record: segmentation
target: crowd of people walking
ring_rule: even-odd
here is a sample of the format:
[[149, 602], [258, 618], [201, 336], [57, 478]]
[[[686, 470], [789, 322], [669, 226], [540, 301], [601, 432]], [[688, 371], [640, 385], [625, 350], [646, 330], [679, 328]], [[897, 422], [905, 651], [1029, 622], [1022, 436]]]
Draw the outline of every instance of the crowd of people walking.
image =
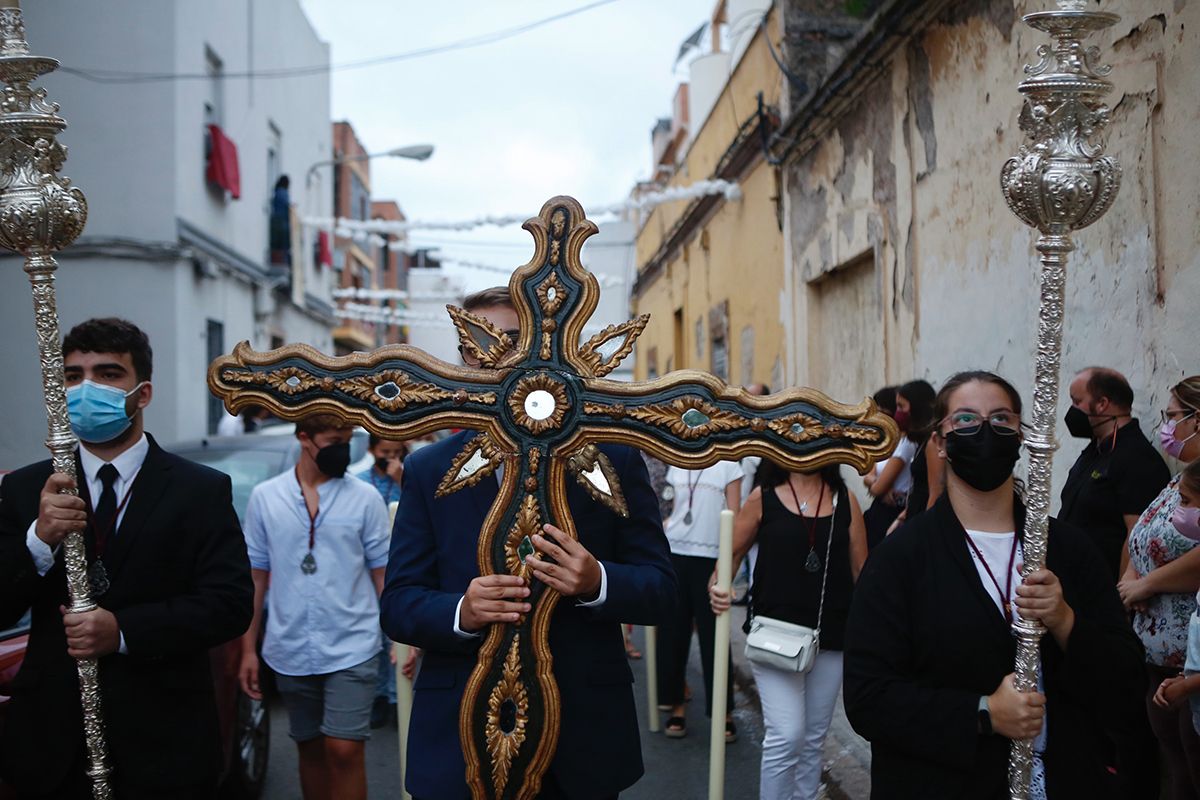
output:
[[[272, 668], [299, 754], [300, 782], [306, 797], [364, 797], [364, 740], [395, 717], [395, 668], [389, 639], [413, 645], [402, 674], [415, 680], [406, 786], [418, 798], [465, 796], [457, 710], [489, 624], [514, 622], [529, 612], [532, 581], [552, 586], [563, 598], [548, 629], [563, 712], [558, 746], [541, 797], [615, 797], [643, 773], [628, 658], [640, 657], [622, 630], [626, 622], [657, 627], [661, 647], [655, 679], [669, 739], [688, 735], [688, 661], [693, 635], [698, 636], [707, 715], [717, 663], [715, 620], [737, 603], [745, 606], [746, 655], [764, 715], [760, 798], [810, 800], [821, 796], [824, 744], [840, 694], [850, 723], [871, 745], [872, 798], [1006, 798], [1010, 742], [1032, 740], [1032, 798], [1200, 798], [1200, 374], [1166, 386], [1153, 444], [1134, 415], [1135, 391], [1116, 369], [1094, 366], [1074, 375], [1064, 425], [1085, 443], [1063, 485], [1042, 568], [1024, 575], [1026, 504], [1019, 466], [1024, 437], [1023, 397], [1007, 379], [988, 371], [961, 372], [936, 388], [921, 379], [879, 391], [876, 400], [903, 432], [895, 450], [864, 477], [860, 493], [835, 466], [793, 473], [755, 457], [690, 471], [664, 465], [627, 447], [602, 447], [626, 495], [628, 515], [619, 515], [574, 484], [566, 490], [578, 537], [547, 524], [533, 535], [529, 575], [478, 575], [475, 545], [504, 473], [500, 468], [448, 502], [437, 495], [438, 482], [475, 434], [463, 431], [408, 456], [405, 443], [370, 437], [371, 466], [349, 475], [351, 429], [336, 417], [314, 414], [295, 426], [300, 456], [296, 467], [255, 487], [239, 531], [227, 477], [166, 454], [143, 428], [142, 411], [151, 401], [152, 352], [146, 335], [125, 320], [83, 322], [64, 341], [69, 417], [81, 444], [79, 487], [44, 463], [17, 470], [0, 483], [0, 625], [34, 608], [24, 679], [15, 680], [0, 762], [6, 779], [30, 796], [73, 797], [88, 791], [83, 747], [61, 751], [52, 770], [31, 730], [66, 731], [79, 714], [78, 698], [66, 703], [75, 657], [99, 658], [114, 703], [110, 741], [120, 797], [210, 796], [218, 774], [207, 647], [241, 636], [240, 683], [248, 697], [261, 696], [263, 663]], [[63, 537], [82, 523], [97, 609], [74, 613], [65, 608]], [[741, 599], [716, 586], [719, 511], [735, 510], [733, 561], [748, 564], [749, 589]], [[1019, 691], [1014, 679], [1015, 626], [1023, 620], [1044, 627], [1036, 691]], [[468, 297], [466, 308], [506, 332], [519, 324], [507, 289]], [[172, 708], [172, 729], [153, 743], [145, 735], [151, 708]], [[264, 416], [258, 408], [228, 421], [229, 433], [252, 433]], [[183, 748], [177, 732], [199, 731], [203, 746]], [[724, 721], [727, 742], [739, 738], [732, 714]], [[194, 702], [177, 703], [181, 686]]]
[[[1022, 396], [1003, 376], [981, 371], [955, 374], [937, 390], [923, 379], [877, 391], [875, 404], [895, 419], [903, 435], [894, 452], [862, 479], [870, 504], [864, 515], [836, 468], [792, 475], [769, 463], [742, 463], [749, 495], [737, 502], [732, 465], [711, 467], [714, 503], [722, 480], [735, 518], [734, 561], [752, 560], [745, 629], [816, 633], [815, 659], [801, 665], [755, 657], [753, 635], [746, 652], [762, 706], [764, 729], [760, 797], [806, 800], [820, 796], [823, 744], [840, 691], [850, 723], [871, 745], [872, 798], [1006, 797], [1010, 741], [1034, 740], [1033, 797], [1159, 798], [1200, 798], [1200, 392], [1200, 375], [1170, 385], [1153, 447], [1133, 413], [1134, 393], [1125, 377], [1112, 368], [1092, 367], [1073, 376], [1065, 428], [1086, 445], [1069, 470], [1050, 529], [1045, 568], [1022, 578], [1025, 507], [1019, 464], [1024, 433]], [[1044, 625], [1038, 692], [1018, 692], [1014, 685], [1015, 623], [1021, 617]], [[702, 537], [713, 553], [696, 573], [707, 572], [711, 613], [728, 611], [736, 599], [716, 587], [712, 567], [716, 543], [715, 519]], [[698, 631], [707, 676], [710, 620], [680, 617], [667, 635], [674, 643]], [[663, 496], [677, 499], [704, 476], [671, 467]], [[682, 707], [673, 694], [667, 735], [678, 735]], [[686, 514], [677, 507], [667, 513], [668, 536]], [[1173, 479], [1164, 455], [1185, 466]]]

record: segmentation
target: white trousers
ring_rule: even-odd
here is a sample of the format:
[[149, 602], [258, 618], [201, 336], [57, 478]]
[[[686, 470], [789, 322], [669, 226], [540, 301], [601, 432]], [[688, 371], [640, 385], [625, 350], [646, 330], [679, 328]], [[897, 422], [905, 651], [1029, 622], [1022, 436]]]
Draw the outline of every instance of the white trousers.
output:
[[762, 752], [760, 800], [814, 800], [819, 790], [825, 737], [829, 728], [842, 682], [843, 653], [839, 651], [818, 652], [812, 671], [804, 675], [750, 662], [761, 701], [765, 731]]

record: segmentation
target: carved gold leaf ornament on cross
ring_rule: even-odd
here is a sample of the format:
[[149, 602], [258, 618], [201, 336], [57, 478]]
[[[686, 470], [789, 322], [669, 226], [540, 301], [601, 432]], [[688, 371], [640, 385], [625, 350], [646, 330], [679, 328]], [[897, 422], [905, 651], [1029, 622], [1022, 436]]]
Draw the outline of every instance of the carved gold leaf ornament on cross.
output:
[[[892, 451], [898, 435], [894, 424], [869, 401], [847, 407], [811, 390], [794, 389], [766, 397], [753, 397], [704, 373], [681, 371], [649, 382], [625, 383], [605, 377], [631, 352], [646, 323], [645, 316], [607, 328], [581, 345], [583, 331], [600, 298], [598, 282], [579, 261], [583, 242], [597, 230], [574, 199], [557, 196], [524, 225], [535, 241], [532, 259], [514, 272], [509, 284], [520, 332], [516, 342], [485, 319], [453, 307], [448, 308], [464, 354], [482, 365], [479, 369], [447, 364], [405, 344], [334, 358], [300, 344], [257, 354], [244, 343], [209, 367], [209, 385], [232, 412], [259, 403], [286, 420], [327, 412], [387, 438], [408, 438], [443, 428], [473, 429], [435, 490], [439, 499], [490, 478], [504, 465], [497, 496], [485, 518], [477, 545], [479, 573], [528, 575], [527, 559], [540, 557], [532, 549], [532, 536], [546, 522], [578, 538], [567, 500], [569, 483], [579, 483], [589, 496], [619, 516], [631, 513], [617, 470], [602, 445], [631, 444], [679, 467], [697, 468], [753, 454], [769, 458], [790, 470], [813, 469], [832, 463], [851, 464], [862, 472]], [[535, 580], [530, 585], [531, 611], [515, 624], [490, 626], [481, 644], [476, 667], [465, 688], [459, 723], [468, 783], [475, 798], [535, 798], [556, 749], [561, 707], [549, 649], [549, 625], [559, 595]]]
[[520, 679], [521, 669], [519, 654], [520, 635], [516, 633], [505, 659], [500, 681], [494, 686], [489, 696], [485, 728], [487, 748], [493, 764], [493, 785], [496, 796], [502, 796], [508, 783], [512, 762], [525, 740], [525, 728], [528, 721], [528, 697], [524, 684]]
[[506, 357], [514, 353], [516, 349], [508, 335], [483, 318], [457, 307], [448, 305], [447, 309], [455, 326], [464, 355], [472, 357], [486, 368], [495, 368], [500, 366]]

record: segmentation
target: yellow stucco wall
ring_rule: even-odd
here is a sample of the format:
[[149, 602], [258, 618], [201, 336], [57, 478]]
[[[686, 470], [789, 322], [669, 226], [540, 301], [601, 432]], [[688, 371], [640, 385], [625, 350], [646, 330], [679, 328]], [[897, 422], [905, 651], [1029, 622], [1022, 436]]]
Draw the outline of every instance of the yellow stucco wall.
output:
[[[636, 313], [649, 313], [652, 319], [639, 340], [636, 378], [646, 379], [651, 349], [655, 350], [658, 372], [687, 367], [710, 371], [712, 355], [708, 338], [710, 309], [728, 301], [728, 332], [729, 382], [737, 384], [777, 381], [784, 349], [780, 304], [783, 281], [783, 237], [778, 223], [776, 170], [760, 158], [741, 178], [742, 199], [721, 202], [709, 220], [697, 228], [656, 279], [633, 301]], [[767, 34], [778, 49], [778, 18], [774, 11], [766, 27], [759, 29], [687, 153], [685, 161], [669, 185], [685, 186], [711, 176], [718, 162], [736, 138], [739, 125], [755, 111], [760, 90], [767, 104], [778, 105], [782, 87], [780, 72], [767, 50]], [[646, 219], [637, 236], [637, 260], [641, 271], [689, 203], [681, 201], [657, 207]], [[682, 310], [682, 354], [676, 356], [676, 310]], [[752, 345], [744, 331], [752, 329]], [[697, 322], [702, 322], [698, 339]]]

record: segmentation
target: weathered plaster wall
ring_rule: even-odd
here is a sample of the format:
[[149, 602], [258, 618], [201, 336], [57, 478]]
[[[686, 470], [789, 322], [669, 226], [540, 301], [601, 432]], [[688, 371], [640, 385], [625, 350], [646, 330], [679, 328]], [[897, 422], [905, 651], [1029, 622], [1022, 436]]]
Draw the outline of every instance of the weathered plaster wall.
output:
[[[1038, 276], [1033, 232], [1008, 211], [998, 187], [999, 168], [1024, 142], [1017, 124], [1021, 69], [1047, 37], [1024, 26], [1019, 16], [1048, 4], [1005, 0], [962, 0], [936, 25], [898, 51], [851, 112], [821, 145], [785, 170], [788, 248], [785, 284], [789, 382], [803, 384], [822, 377], [831, 393], [862, 396], [885, 384], [922, 376], [937, 384], [959, 369], [981, 367], [1001, 372], [1027, 393], [1032, 387]], [[1111, 365], [1127, 373], [1137, 396], [1135, 411], [1148, 431], [1173, 382], [1200, 371], [1200, 244], [1198, 240], [1200, 165], [1195, 142], [1200, 118], [1200, 3], [1195, 0], [1105, 0], [1102, 6], [1123, 16], [1120, 24], [1095, 40], [1113, 67], [1112, 119], [1107, 151], [1121, 161], [1126, 175], [1115, 206], [1098, 224], [1078, 233], [1069, 271], [1063, 365], [1065, 373], [1093, 364]], [[864, 314], [833, 315], [813, 305], [830, 294], [830, 281], [857, 282], [854, 292], [875, 324], [863, 325]], [[1059, 481], [1079, 448], [1060, 429], [1066, 452], [1057, 460]], [[838, 275], [848, 264], [870, 257], [874, 269]], [[818, 335], [841, 342], [836, 353], [809, 340]]]

